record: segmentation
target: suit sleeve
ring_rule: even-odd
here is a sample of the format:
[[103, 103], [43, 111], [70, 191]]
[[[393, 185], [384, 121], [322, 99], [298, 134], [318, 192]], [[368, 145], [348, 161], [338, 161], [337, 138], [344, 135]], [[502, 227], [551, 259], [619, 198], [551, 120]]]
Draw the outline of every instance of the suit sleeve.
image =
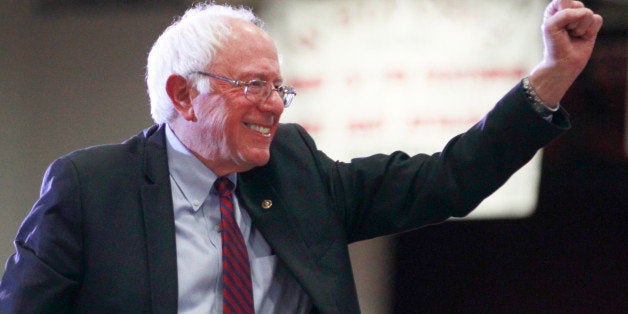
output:
[[49, 167], [44, 177], [40, 197], [18, 231], [15, 241], [16, 253], [9, 258], [0, 286], [0, 313], [54, 313], [69, 312], [78, 287], [80, 283], [81, 265], [81, 226], [79, 188], [76, 172], [72, 163], [65, 159], [59, 159]]
[[518, 84], [498, 102], [494, 108], [479, 122], [466, 132], [451, 139], [441, 152], [432, 155], [420, 154], [412, 157], [402, 152], [355, 159], [348, 163], [337, 162], [331, 169], [331, 184], [337, 212], [343, 221], [349, 242], [353, 242], [384, 235], [407, 231], [428, 224], [439, 222], [453, 216], [464, 216], [507, 181], [509, 177], [532, 158], [536, 152], [569, 127], [567, 114], [562, 110], [554, 114], [554, 123], [549, 123], [534, 111], [525, 96], [522, 86]]

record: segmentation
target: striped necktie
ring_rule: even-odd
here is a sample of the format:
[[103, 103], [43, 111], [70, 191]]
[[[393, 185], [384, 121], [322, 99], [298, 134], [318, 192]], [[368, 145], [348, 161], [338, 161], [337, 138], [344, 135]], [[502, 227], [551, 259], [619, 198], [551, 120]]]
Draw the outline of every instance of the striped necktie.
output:
[[224, 177], [219, 177], [214, 184], [220, 200], [222, 249], [222, 263], [223, 269], [222, 273], [223, 287], [223, 311], [225, 314], [240, 313], [254, 314], [254, 308], [251, 275], [249, 260], [246, 245], [240, 229], [236, 223], [232, 192], [234, 187], [233, 183], [229, 179]]

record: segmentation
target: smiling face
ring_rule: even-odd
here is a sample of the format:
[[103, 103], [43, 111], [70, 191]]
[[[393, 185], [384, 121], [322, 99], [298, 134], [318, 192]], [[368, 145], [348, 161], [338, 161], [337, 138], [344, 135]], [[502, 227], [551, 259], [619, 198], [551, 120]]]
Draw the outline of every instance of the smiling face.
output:
[[[270, 157], [270, 145], [277, 129], [279, 120], [284, 108], [281, 97], [273, 91], [267, 99], [255, 103], [245, 97], [244, 88], [214, 78], [202, 77], [211, 80], [212, 91], [201, 95], [192, 87], [190, 93], [190, 111], [188, 116], [183, 115], [172, 122], [171, 126], [181, 141], [207, 166], [219, 176], [234, 172], [242, 172], [267, 163]], [[275, 86], [282, 85], [277, 52], [270, 36], [253, 24], [235, 20], [229, 23], [233, 30], [233, 36], [225, 42], [217, 52], [208, 68], [201, 70], [241, 81], [263, 80]]]

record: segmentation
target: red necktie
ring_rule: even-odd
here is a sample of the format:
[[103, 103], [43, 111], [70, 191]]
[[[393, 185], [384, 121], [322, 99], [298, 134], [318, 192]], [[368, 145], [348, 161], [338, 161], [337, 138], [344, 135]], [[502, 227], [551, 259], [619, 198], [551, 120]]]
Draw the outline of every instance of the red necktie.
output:
[[222, 263], [223, 269], [222, 273], [223, 285], [223, 311], [225, 314], [240, 313], [254, 314], [254, 308], [251, 275], [249, 260], [246, 245], [240, 229], [236, 222], [232, 196], [233, 184], [228, 178], [219, 177], [214, 184], [220, 199], [221, 223], [222, 230], [221, 234], [222, 240]]

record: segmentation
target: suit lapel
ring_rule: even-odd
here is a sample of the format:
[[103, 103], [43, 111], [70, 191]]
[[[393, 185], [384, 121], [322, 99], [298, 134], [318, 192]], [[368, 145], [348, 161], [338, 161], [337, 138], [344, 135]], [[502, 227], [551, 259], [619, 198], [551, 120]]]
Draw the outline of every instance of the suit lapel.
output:
[[260, 167], [239, 175], [237, 192], [239, 201], [253, 219], [254, 226], [263, 234], [266, 240], [316, 304], [334, 304], [333, 296], [317, 282], [317, 262], [320, 256], [308, 247], [302, 233], [297, 228], [297, 224], [293, 216], [288, 212], [289, 207], [273, 186], [278, 186], [272, 171], [267, 167]]
[[176, 313], [178, 299], [176, 248], [173, 209], [166, 151], [164, 125], [162, 124], [158, 129], [154, 128], [146, 132], [147, 139], [144, 149], [144, 172], [149, 183], [141, 187], [148, 261], [148, 269], [150, 276], [150, 291], [152, 307], [152, 312], [161, 313]]

